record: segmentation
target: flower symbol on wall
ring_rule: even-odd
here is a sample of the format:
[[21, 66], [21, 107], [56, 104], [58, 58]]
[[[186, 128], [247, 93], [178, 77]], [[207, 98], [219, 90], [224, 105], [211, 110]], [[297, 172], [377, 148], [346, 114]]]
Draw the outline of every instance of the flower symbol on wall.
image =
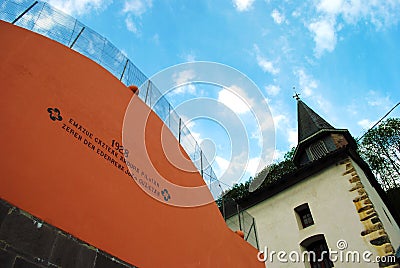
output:
[[163, 196], [165, 201], [169, 201], [169, 200], [171, 197], [167, 189], [165, 189], [161, 191], [162, 196]]
[[50, 115], [50, 119], [54, 121], [59, 120], [57, 121], [61, 121], [63, 119], [61, 115], [60, 110], [57, 108], [48, 108], [47, 111], [48, 111]]

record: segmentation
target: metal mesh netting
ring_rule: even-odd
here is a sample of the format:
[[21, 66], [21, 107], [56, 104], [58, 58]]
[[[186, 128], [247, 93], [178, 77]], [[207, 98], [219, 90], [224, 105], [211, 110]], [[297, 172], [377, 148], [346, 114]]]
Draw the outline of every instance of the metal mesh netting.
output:
[[188, 154], [204, 179], [215, 199], [221, 195], [222, 189], [218, 180], [210, 164], [203, 154], [199, 145], [189, 131], [168, 101], [154, 84], [118, 49], [105, 38], [72, 17], [56, 9], [44, 2], [24, 0], [5, 0], [0, 5], [0, 19], [14, 24], [45, 36], [69, 47], [99, 64], [120, 80], [125, 85], [136, 85], [144, 90], [140, 90], [139, 96], [163, 121], [166, 124]]
[[243, 231], [245, 240], [259, 250], [259, 247], [254, 217], [253, 217], [246, 211], [241, 209], [239, 205], [232, 199], [223, 198], [223, 210], [222, 214], [223, 214], [227, 224], [230, 229], [234, 231], [239, 230]]

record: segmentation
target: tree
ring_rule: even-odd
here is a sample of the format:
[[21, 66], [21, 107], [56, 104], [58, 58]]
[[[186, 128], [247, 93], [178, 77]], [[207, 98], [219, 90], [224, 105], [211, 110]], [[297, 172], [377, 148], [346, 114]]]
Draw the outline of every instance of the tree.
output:
[[[267, 187], [279, 181], [284, 175], [289, 173], [295, 170], [295, 166], [292, 161], [293, 156], [295, 151], [295, 147], [288, 152], [284, 155], [284, 160], [280, 162], [269, 165], [263, 168], [255, 177], [250, 179], [244, 183], [236, 184], [230, 189], [226, 192], [223, 195], [224, 200], [232, 199], [236, 201], [246, 197], [250, 194], [249, 187], [253, 179], [254, 180], [263, 180], [263, 181], [259, 188], [260, 189]], [[217, 200], [217, 204], [221, 204], [221, 200]]]
[[384, 190], [400, 188], [400, 118], [390, 118], [381, 123], [378, 127], [369, 130], [364, 136], [359, 146], [360, 155], [368, 162], [373, 172]]

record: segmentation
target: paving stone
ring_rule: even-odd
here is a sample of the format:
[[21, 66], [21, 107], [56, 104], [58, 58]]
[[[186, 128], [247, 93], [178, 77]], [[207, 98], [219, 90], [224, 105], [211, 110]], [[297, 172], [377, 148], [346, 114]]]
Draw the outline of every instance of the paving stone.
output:
[[41, 225], [34, 224], [33, 220], [22, 214], [17, 211], [14, 211], [6, 217], [1, 227], [0, 234], [0, 240], [3, 240], [17, 251], [29, 256], [36, 257], [47, 260], [50, 254], [56, 234], [54, 230], [45, 224]]
[[21, 258], [17, 258], [14, 265], [14, 268], [40, 268], [44, 267], [39, 264], [35, 264], [25, 260]]
[[0, 250], [0, 267], [3, 268], [12, 268], [14, 263], [15, 257], [16, 257], [14, 253], [13, 252], [9, 252], [5, 250], [1, 249]]
[[95, 251], [82, 244], [78, 241], [61, 233], [57, 235], [50, 260], [50, 262], [63, 267], [64, 268], [88, 268], [93, 267], [96, 255]]

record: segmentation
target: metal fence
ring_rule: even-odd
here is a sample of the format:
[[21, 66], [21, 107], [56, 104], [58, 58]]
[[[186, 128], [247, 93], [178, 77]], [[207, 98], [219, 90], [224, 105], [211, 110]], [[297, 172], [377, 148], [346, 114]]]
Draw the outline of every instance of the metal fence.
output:
[[45, 36], [67, 46], [94, 61], [105, 68], [127, 86], [131, 85], [135, 85], [141, 88], [145, 86], [146, 90], [140, 90], [139, 97], [161, 118], [178, 140], [188, 154], [207, 184], [211, 192], [215, 199], [219, 197], [222, 193], [222, 188], [210, 164], [206, 158], [199, 145], [177, 113], [160, 91], [124, 54], [105, 38], [74, 18], [56, 9], [44, 2], [25, 0], [6, 0], [0, 3], [0, 19], [14, 24]]
[[234, 231], [240, 230], [244, 232], [244, 239], [256, 248], [259, 249], [258, 237], [257, 235], [255, 219], [246, 211], [241, 208], [233, 199], [229, 198], [224, 198], [224, 197], [220, 199], [221, 204], [220, 205], [220, 209], [229, 228]]

